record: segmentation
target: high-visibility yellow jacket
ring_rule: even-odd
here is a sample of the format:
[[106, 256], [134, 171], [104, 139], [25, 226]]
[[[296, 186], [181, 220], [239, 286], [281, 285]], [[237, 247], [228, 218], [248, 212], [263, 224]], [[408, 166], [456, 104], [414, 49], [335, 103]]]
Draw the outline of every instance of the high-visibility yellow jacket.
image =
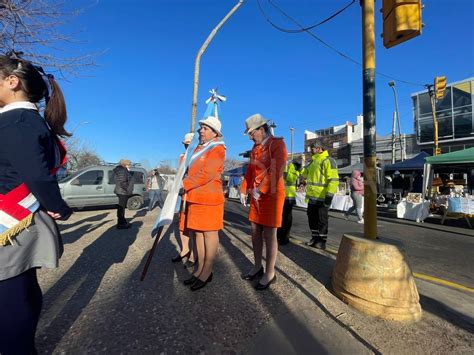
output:
[[285, 187], [285, 195], [287, 200], [296, 200], [296, 191], [298, 179], [300, 172], [296, 170], [296, 169], [293, 163], [289, 163], [286, 167], [284, 171]]
[[339, 178], [336, 161], [328, 155], [328, 151], [324, 151], [313, 155], [311, 163], [304, 168], [301, 174], [306, 180], [306, 202], [313, 202], [320, 201], [324, 202], [326, 196], [332, 197], [337, 191], [339, 183]]

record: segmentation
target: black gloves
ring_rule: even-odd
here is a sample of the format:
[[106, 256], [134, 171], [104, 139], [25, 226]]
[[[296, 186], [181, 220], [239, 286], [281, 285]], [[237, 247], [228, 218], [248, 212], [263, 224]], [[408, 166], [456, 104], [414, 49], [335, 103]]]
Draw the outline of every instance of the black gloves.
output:
[[330, 207], [330, 206], [332, 202], [333, 196], [327, 196], [325, 197], [324, 206], [326, 207]]
[[185, 193], [185, 189], [182, 187], [181, 187], [178, 194], [180, 195], [178, 196], [183, 196]]

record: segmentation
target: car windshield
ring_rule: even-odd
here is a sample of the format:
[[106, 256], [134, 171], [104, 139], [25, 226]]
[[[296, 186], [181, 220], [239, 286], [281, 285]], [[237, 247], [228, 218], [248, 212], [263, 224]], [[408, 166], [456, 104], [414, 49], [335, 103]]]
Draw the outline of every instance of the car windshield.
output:
[[62, 179], [57, 182], [59, 183], [63, 183], [67, 182], [71, 180], [86, 170], [87, 169], [83, 169], [76, 171]]

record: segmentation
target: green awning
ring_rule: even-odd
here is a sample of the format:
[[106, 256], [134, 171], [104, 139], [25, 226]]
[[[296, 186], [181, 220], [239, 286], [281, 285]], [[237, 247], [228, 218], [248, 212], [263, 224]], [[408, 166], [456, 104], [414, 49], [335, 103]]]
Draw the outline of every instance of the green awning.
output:
[[434, 165], [442, 164], [446, 165], [447, 164], [463, 164], [470, 163], [474, 164], [474, 147], [467, 149], [449, 153], [439, 155], [425, 158], [426, 163]]

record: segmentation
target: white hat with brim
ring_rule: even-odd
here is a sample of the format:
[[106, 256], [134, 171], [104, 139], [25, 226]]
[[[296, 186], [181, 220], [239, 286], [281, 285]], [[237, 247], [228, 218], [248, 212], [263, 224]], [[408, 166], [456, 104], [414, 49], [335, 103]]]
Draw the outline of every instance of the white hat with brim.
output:
[[205, 125], [209, 127], [215, 131], [218, 135], [218, 136], [222, 136], [221, 130], [222, 126], [222, 125], [219, 119], [213, 116], [208, 116], [208, 117], [204, 119], [199, 121], [200, 126], [201, 125]]
[[182, 143], [185, 144], [189, 144], [192, 140], [194, 136], [194, 133], [190, 132], [192, 133], [188, 133], [184, 136], [183, 141]]
[[264, 125], [269, 121], [260, 114], [258, 113], [248, 117], [245, 121], [246, 129], [243, 134], [249, 134], [254, 130]]

